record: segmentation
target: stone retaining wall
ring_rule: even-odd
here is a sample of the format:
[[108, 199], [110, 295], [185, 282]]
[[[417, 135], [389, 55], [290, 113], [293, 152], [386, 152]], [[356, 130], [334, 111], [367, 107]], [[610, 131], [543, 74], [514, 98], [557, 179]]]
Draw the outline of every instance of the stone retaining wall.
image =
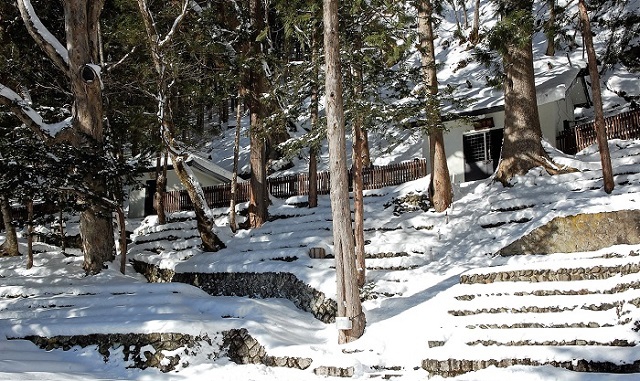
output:
[[563, 268], [555, 270], [547, 269], [527, 269], [508, 271], [500, 271], [483, 274], [464, 274], [460, 276], [460, 283], [465, 284], [472, 284], [476, 283], [485, 284], [496, 282], [514, 281], [523, 282], [565, 281], [605, 279], [615, 276], [640, 272], [640, 263], [627, 263], [629, 264], [612, 266], [600, 265], [591, 267]]
[[[31, 341], [43, 349], [49, 350], [58, 349], [69, 350], [76, 346], [85, 347], [95, 345], [98, 351], [103, 357], [105, 362], [118, 351], [122, 353], [124, 361], [130, 362], [132, 367], [143, 369], [154, 367], [164, 372], [172, 371], [180, 367], [186, 367], [190, 365], [185, 361], [181, 361], [180, 353], [191, 354], [208, 351], [207, 355], [212, 359], [227, 356], [232, 361], [238, 364], [261, 364], [272, 366], [306, 369], [311, 365], [313, 359], [307, 358], [269, 356], [263, 346], [244, 329], [234, 329], [220, 333], [220, 337], [212, 339], [207, 336], [195, 336], [178, 333], [158, 333], [144, 334], [138, 333], [116, 334], [97, 334], [70, 336], [60, 336], [50, 337], [30, 336], [23, 338]], [[175, 351], [182, 348], [184, 351]]]
[[334, 323], [337, 312], [337, 304], [333, 299], [327, 298], [324, 294], [301, 281], [294, 275], [290, 273], [275, 272], [259, 273], [176, 273], [172, 270], [161, 269], [154, 265], [132, 259], [133, 268], [144, 275], [149, 282], [179, 282], [197, 286], [211, 295], [252, 297], [259, 298], [284, 298], [290, 300], [299, 308], [310, 313], [317, 319], [325, 323]]
[[593, 251], [619, 244], [640, 244], [640, 210], [623, 210], [619, 211], [590, 214], [582, 214], [566, 217], [557, 217], [545, 225], [534, 230], [530, 233], [500, 250], [499, 254], [505, 256], [527, 254], [568, 253], [572, 252]]
[[546, 361], [542, 362], [529, 359], [475, 360], [458, 360], [454, 359], [442, 360], [436, 360], [428, 359], [422, 361], [422, 367], [432, 375], [439, 375], [443, 377], [453, 377], [462, 374], [486, 368], [490, 366], [495, 366], [500, 368], [504, 368], [515, 365], [536, 366], [549, 365], [578, 372], [624, 373], [633, 373], [640, 372], [640, 360], [634, 362], [629, 364], [619, 364], [608, 362], [601, 362], [582, 360], [582, 359], [570, 361]]
[[317, 319], [325, 323], [334, 323], [337, 312], [337, 306], [336, 302], [298, 279], [295, 275], [289, 273], [275, 272], [265, 273], [176, 273], [171, 281], [186, 283], [199, 287], [211, 295], [240, 296], [260, 298], [284, 298], [290, 300], [299, 308], [312, 314]]
[[[188, 366], [185, 362], [181, 363], [180, 354], [173, 352], [183, 347], [185, 354], [200, 350], [206, 346], [212, 358], [218, 357], [221, 350], [219, 344], [215, 343], [207, 336], [195, 336], [178, 333], [154, 333], [148, 334], [132, 333], [124, 334], [97, 334], [70, 336], [58, 336], [50, 337], [30, 336], [23, 338], [31, 341], [43, 349], [49, 350], [56, 349], [70, 350], [74, 346], [86, 347], [96, 345], [98, 351], [103, 357], [105, 362], [121, 348], [124, 360], [130, 362], [132, 367], [143, 369], [154, 367], [166, 372], [176, 369], [179, 365]], [[171, 355], [165, 355], [164, 351], [172, 351]]]

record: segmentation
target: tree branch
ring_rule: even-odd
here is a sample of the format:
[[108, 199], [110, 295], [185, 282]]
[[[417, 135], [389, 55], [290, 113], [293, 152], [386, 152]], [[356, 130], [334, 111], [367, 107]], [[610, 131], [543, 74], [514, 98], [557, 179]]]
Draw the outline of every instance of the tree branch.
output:
[[18, 0], [17, 3], [24, 23], [29, 33], [37, 44], [63, 73], [68, 74], [69, 66], [69, 58], [68, 51], [48, 29], [42, 24], [33, 7], [30, 0]]
[[51, 124], [45, 122], [40, 114], [30, 106], [28, 102], [26, 101], [14, 91], [8, 87], [0, 83], [0, 105], [6, 105], [14, 115], [44, 141], [48, 142], [61, 135], [60, 132], [71, 126], [71, 117], [60, 122]]
[[167, 34], [162, 41], [158, 41], [159, 49], [171, 42], [173, 36], [176, 32], [181, 23], [185, 17], [189, 9], [190, 0], [185, 0], [183, 3], [181, 12], [175, 19], [171, 29]]

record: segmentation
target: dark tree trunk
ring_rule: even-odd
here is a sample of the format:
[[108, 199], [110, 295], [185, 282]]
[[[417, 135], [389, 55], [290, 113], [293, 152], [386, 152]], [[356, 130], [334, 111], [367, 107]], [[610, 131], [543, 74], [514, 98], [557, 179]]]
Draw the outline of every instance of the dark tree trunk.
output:
[[156, 179], [156, 190], [153, 197], [153, 205], [158, 217], [158, 223], [162, 225], [166, 224], [165, 199], [167, 183], [167, 167], [168, 155], [165, 150], [163, 159], [161, 152], [157, 152], [156, 163], [156, 169], [155, 173]]
[[0, 256], [18, 256], [20, 255], [16, 231], [12, 223], [13, 220], [11, 208], [8, 198], [0, 194], [0, 207], [4, 224], [5, 234], [5, 240], [0, 247]]
[[583, 29], [583, 36], [588, 58], [588, 65], [594, 103], [595, 117], [595, 127], [601, 160], [604, 187], [605, 193], [610, 194], [614, 188], [613, 173], [604, 120], [603, 105], [601, 93], [600, 78], [597, 67], [597, 60], [595, 50], [593, 44], [592, 33], [590, 25], [590, 21], [587, 12], [587, 7], [584, 0], [579, 0], [579, 11]]
[[545, 24], [545, 32], [547, 39], [547, 46], [545, 54], [548, 56], [555, 56], [555, 48], [556, 26], [556, 16], [557, 18], [556, 0], [547, 0], [547, 5], [549, 8], [549, 18]]
[[472, 44], [475, 45], [479, 42], [479, 18], [480, 10], [479, 12], [480, 4], [480, 0], [475, 0], [474, 11], [473, 22], [472, 31], [471, 31], [469, 39]]
[[[524, 22], [514, 23], [517, 30], [511, 31], [515, 35], [524, 37], [514, 40], [517, 42], [506, 43], [503, 59], [505, 71], [504, 96], [505, 102], [505, 116], [504, 139], [501, 160], [495, 175], [495, 179], [506, 185], [513, 176], [525, 174], [531, 169], [538, 166], [549, 168], [551, 161], [541, 144], [542, 135], [538, 111], [534, 75], [531, 33], [533, 26]], [[504, 17], [508, 17], [519, 11], [531, 12], [532, 1], [512, 3]]]
[[26, 269], [31, 269], [34, 263], [33, 250], [34, 220], [33, 200], [29, 198], [26, 202], [27, 212], [27, 256]]
[[[262, 226], [268, 219], [268, 194], [266, 168], [266, 153], [264, 123], [264, 106], [260, 98], [265, 90], [265, 80], [262, 65], [254, 62], [249, 72], [249, 86], [250, 92], [249, 96], [250, 120], [250, 161], [251, 169], [248, 217], [249, 226], [254, 228]], [[257, 41], [257, 37], [264, 27], [264, 8], [261, 0], [249, 0], [249, 10], [252, 29], [251, 45], [249, 49], [253, 58], [259, 61], [262, 54], [261, 42]]]
[[[363, 177], [364, 164], [363, 159], [365, 141], [364, 136], [364, 121], [363, 114], [364, 110], [356, 110], [353, 120], [352, 130], [353, 147], [352, 151], [353, 173], [352, 178], [354, 205], [354, 227], [355, 249], [357, 273], [357, 283], [359, 287], [364, 286], [366, 279], [364, 224], [364, 203], [363, 192], [364, 188]], [[364, 91], [363, 76], [363, 70], [360, 62], [354, 62], [352, 65], [353, 81], [353, 93], [355, 99], [360, 98]], [[354, 50], [360, 52], [362, 48], [362, 43], [361, 36], [357, 34], [353, 36], [354, 38]]]
[[[318, 129], [319, 113], [319, 102], [318, 98], [319, 92], [319, 56], [318, 35], [315, 24], [313, 25], [311, 35], [312, 75], [310, 103], [310, 115], [311, 131], [315, 133]], [[318, 198], [317, 189], [317, 154], [318, 152], [315, 140], [311, 142], [309, 149], [309, 166], [308, 173], [309, 183], [308, 204], [311, 209], [317, 207]]]
[[239, 90], [236, 105], [236, 124], [234, 140], [234, 148], [233, 165], [231, 186], [230, 205], [229, 224], [233, 233], [237, 232], [236, 214], [235, 207], [236, 209], [237, 188], [239, 149], [242, 115], [242, 100], [241, 93]]
[[[94, 1], [84, 0], [65, 0], [63, 3], [65, 18], [67, 48], [69, 56], [69, 67], [68, 74], [74, 101], [74, 117], [72, 121], [73, 129], [78, 131], [76, 145], [81, 146], [88, 145], [101, 149], [104, 142], [102, 92], [100, 78], [92, 78], [95, 74], [89, 65], [99, 62], [99, 18], [104, 4], [103, 0]], [[114, 239], [112, 223], [112, 211], [99, 202], [80, 195], [80, 202], [85, 204], [86, 208], [82, 211], [80, 221], [80, 231], [84, 256], [84, 270], [89, 274], [95, 274], [101, 271], [105, 263], [114, 259]], [[95, 195], [102, 197], [106, 195], [106, 180], [101, 176], [94, 176], [86, 180], [89, 191]], [[93, 153], [101, 156], [101, 151]]]
[[422, 59], [422, 73], [423, 81], [428, 90], [426, 107], [427, 123], [427, 130], [429, 135], [431, 175], [429, 193], [432, 205], [437, 212], [442, 212], [450, 206], [453, 200], [452, 188], [444, 145], [443, 129], [438, 98], [438, 84], [437, 79], [433, 27], [433, 6], [431, 0], [423, 0], [418, 8], [419, 20], [418, 24]]
[[326, 67], [326, 77], [325, 81], [327, 105], [327, 132], [328, 136], [331, 180], [330, 184], [331, 188], [330, 194], [333, 224], [334, 253], [336, 265], [338, 317], [346, 317], [351, 325], [339, 330], [338, 343], [347, 343], [355, 340], [363, 335], [366, 324], [366, 318], [362, 310], [357, 282], [357, 272], [354, 251], [354, 241], [350, 215], [348, 180], [346, 162], [345, 126], [343, 105], [342, 82], [340, 64], [338, 9], [338, 0], [323, 0], [323, 6], [325, 59]]

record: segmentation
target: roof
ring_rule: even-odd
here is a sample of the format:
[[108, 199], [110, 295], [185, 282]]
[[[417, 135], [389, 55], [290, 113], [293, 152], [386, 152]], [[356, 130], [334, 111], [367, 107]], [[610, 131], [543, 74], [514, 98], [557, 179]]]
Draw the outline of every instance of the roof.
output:
[[[545, 73], [536, 73], [535, 81], [536, 83], [537, 105], [541, 105], [551, 103], [565, 98], [569, 89], [581, 70], [577, 68], [568, 65]], [[472, 88], [463, 95], [473, 103], [461, 110], [452, 112], [462, 116], [475, 116], [504, 110], [504, 94], [501, 89], [491, 88]]]
[[[233, 176], [232, 172], [228, 171], [214, 163], [210, 160], [199, 155], [191, 153], [184, 162], [193, 169], [195, 169], [213, 178], [222, 182], [230, 182]], [[147, 172], [155, 171], [156, 165], [156, 158], [150, 159], [147, 168]], [[167, 162], [167, 166], [169, 169], [173, 168], [170, 156]], [[238, 182], [242, 182], [243, 180], [238, 177]]]

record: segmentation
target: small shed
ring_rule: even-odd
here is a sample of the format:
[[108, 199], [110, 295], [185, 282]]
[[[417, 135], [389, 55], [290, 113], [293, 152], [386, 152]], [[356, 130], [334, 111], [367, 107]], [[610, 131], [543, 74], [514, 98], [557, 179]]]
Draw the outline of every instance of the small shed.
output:
[[[445, 122], [445, 151], [447, 155], [447, 162], [452, 182], [457, 183], [476, 180], [488, 177], [494, 173], [500, 158], [505, 117], [503, 92], [498, 88], [469, 88], [464, 95], [471, 103], [469, 107], [459, 110], [448, 110], [459, 117]], [[569, 65], [565, 65], [544, 73], [536, 72], [536, 88], [538, 109], [543, 137], [551, 144], [555, 146], [556, 138], [559, 132], [575, 123], [574, 108], [590, 106], [590, 99], [585, 79], [586, 71]], [[428, 158], [429, 142], [425, 139], [424, 156]]]
[[[128, 216], [131, 218], [139, 218], [156, 213], [153, 207], [153, 196], [156, 190], [155, 171], [155, 163], [150, 163], [147, 170], [141, 173], [138, 178], [144, 186], [142, 188], [131, 190], [129, 194], [129, 203]], [[196, 154], [191, 154], [185, 162], [191, 169], [199, 181], [201, 186], [204, 187], [231, 183], [232, 173], [224, 169], [212, 162], [208, 159]], [[173, 170], [173, 166], [169, 159], [167, 166], [167, 191], [183, 190], [184, 188]]]

